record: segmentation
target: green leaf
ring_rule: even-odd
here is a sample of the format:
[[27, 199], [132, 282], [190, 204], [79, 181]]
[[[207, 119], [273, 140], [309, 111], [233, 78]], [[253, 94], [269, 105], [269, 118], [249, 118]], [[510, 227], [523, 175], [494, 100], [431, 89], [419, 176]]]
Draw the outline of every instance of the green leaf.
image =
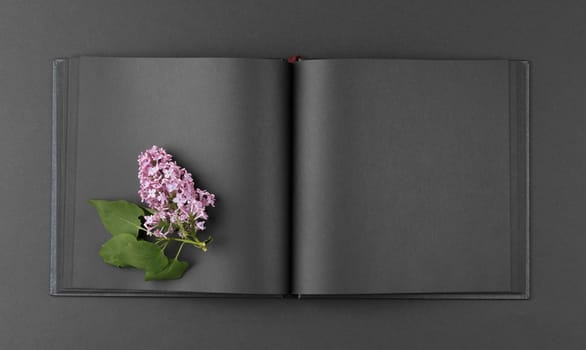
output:
[[169, 259], [169, 263], [163, 270], [156, 272], [147, 270], [145, 273], [145, 281], [158, 280], [165, 280], [178, 279], [182, 277], [185, 271], [188, 267], [188, 262], [180, 261], [176, 259]]
[[114, 236], [124, 233], [128, 234], [131, 233], [136, 237], [141, 227], [140, 217], [145, 215], [143, 208], [133, 203], [123, 200], [112, 201], [102, 200], [90, 200], [89, 202], [95, 207], [106, 230]]
[[155, 210], [147, 207], [141, 206], [139, 207], [142, 208], [146, 216], [147, 215], [155, 214], [156, 212]]
[[126, 267], [130, 266], [148, 271], [157, 272], [163, 270], [168, 264], [168, 258], [164, 255], [163, 251], [154, 244], [150, 242], [142, 240], [137, 240], [132, 234], [126, 233], [122, 233], [113, 237], [104, 244], [98, 253], [106, 263], [119, 267]]

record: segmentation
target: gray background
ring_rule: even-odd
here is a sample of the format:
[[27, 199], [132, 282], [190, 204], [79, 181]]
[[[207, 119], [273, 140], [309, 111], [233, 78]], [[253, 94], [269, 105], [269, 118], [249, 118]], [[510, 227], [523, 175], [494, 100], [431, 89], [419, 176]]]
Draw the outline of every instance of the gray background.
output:
[[[14, 1], [0, 2], [0, 176], [2, 244], [0, 251], [0, 349], [116, 348], [194, 348], [344, 348], [371, 347], [496, 349], [500, 348], [579, 349], [586, 347], [586, 272], [586, 116], [586, 27], [584, 2], [542, 1], [491, 2], [411, 0], [381, 2], [276, 0], [258, 1], [155, 2], [111, 1]], [[48, 295], [49, 264], [50, 112], [50, 58], [81, 54], [118, 55], [207, 55], [284, 57], [295, 53], [314, 57], [335, 57], [518, 58], [532, 60], [533, 68], [533, 185], [532, 298], [528, 301], [265, 300], [223, 299], [54, 298]]]

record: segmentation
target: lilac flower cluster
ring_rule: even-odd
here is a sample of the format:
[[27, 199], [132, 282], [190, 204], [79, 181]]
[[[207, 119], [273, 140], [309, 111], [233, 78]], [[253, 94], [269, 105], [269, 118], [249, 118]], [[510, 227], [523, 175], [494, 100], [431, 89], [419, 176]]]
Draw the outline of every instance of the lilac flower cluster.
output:
[[189, 234], [205, 229], [205, 222], [208, 218], [206, 207], [215, 205], [215, 195], [195, 187], [192, 175], [184, 168], [180, 167], [164, 149], [157, 146], [153, 146], [139, 155], [138, 160], [139, 167], [138, 174], [140, 185], [139, 195], [143, 203], [155, 211], [152, 215], [145, 216], [145, 227], [148, 235], [153, 235], [160, 238], [165, 238], [169, 235], [175, 233], [184, 238]]

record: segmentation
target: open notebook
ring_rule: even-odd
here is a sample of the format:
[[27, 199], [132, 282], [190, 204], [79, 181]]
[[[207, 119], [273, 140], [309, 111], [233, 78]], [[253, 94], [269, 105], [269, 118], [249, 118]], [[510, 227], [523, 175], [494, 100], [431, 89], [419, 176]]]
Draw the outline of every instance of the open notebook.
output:
[[[313, 59], [292, 63], [279, 59], [212, 58], [141, 58], [83, 57], [53, 61], [53, 210], [51, 294], [58, 295], [87, 295], [222, 296], [226, 295], [433, 298], [527, 298], [529, 290], [529, 178], [528, 90], [529, 64], [525, 61], [493, 60]], [[196, 184], [217, 194], [217, 206], [210, 210], [209, 232], [216, 238], [207, 253], [187, 249], [181, 256], [192, 265], [181, 280], [147, 282], [140, 271], [116, 268], [102, 262], [97, 250], [109, 237], [88, 199], [124, 199], [138, 203], [137, 154], [156, 143], [175, 155], [177, 162], [193, 173]]]

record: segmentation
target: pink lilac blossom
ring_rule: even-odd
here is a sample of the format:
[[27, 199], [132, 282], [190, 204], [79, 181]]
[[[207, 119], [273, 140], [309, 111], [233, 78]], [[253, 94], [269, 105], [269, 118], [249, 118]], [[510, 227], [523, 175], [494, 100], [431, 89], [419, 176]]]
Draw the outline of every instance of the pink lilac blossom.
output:
[[138, 193], [142, 202], [155, 211], [152, 215], [145, 216], [144, 226], [148, 235], [164, 238], [171, 234], [176, 233], [181, 237], [185, 237], [184, 232], [194, 232], [205, 229], [205, 223], [208, 218], [206, 207], [215, 205], [215, 195], [195, 187], [192, 175], [184, 168], [180, 167], [164, 149], [157, 146], [153, 146], [140, 154], [138, 158], [138, 175], [140, 186]]

